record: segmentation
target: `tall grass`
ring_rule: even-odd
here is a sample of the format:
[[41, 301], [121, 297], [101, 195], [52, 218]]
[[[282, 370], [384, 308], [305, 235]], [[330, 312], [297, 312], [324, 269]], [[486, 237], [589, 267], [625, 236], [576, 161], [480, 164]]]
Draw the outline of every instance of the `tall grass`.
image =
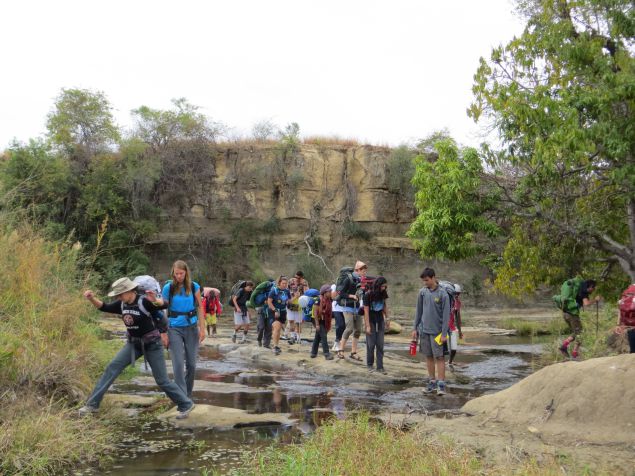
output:
[[289, 476], [358, 475], [478, 475], [486, 474], [503, 475], [513, 474], [530, 476], [563, 474], [561, 465], [555, 461], [538, 463], [530, 458], [509, 465], [494, 466], [482, 460], [477, 451], [442, 437], [433, 437], [418, 431], [408, 433], [390, 429], [371, 421], [366, 414], [345, 420], [334, 420], [317, 429], [315, 433], [300, 443], [286, 446], [273, 446], [258, 452], [250, 465], [237, 471], [238, 474]]
[[518, 336], [559, 335], [566, 331], [567, 326], [563, 319], [559, 315], [547, 322], [541, 321], [531, 321], [515, 318], [511, 318], [505, 319], [501, 322], [500, 326], [505, 329], [516, 330]]
[[111, 346], [105, 346], [99, 338], [100, 333], [94, 321], [94, 314], [81, 295], [82, 277], [77, 265], [77, 252], [69, 243], [49, 243], [29, 226], [22, 225], [17, 228], [0, 230], [0, 474], [50, 474], [77, 462], [91, 460], [105, 450], [109, 432], [98, 422], [76, 421], [70, 418], [71, 409], [83, 400], [96, 374], [101, 371], [112, 354]]

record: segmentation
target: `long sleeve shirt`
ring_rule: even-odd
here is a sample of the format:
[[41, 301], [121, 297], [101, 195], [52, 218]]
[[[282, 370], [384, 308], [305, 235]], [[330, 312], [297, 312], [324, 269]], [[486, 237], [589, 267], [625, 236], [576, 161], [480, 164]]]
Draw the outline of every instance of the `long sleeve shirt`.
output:
[[441, 333], [443, 337], [447, 337], [450, 317], [450, 299], [446, 291], [439, 286], [434, 291], [424, 287], [419, 291], [413, 327], [421, 333], [436, 335]]

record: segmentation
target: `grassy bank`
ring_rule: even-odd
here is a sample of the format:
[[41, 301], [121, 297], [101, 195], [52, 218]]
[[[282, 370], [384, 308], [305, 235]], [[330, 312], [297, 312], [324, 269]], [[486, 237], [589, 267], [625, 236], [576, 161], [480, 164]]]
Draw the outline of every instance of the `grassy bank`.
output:
[[96, 377], [113, 354], [113, 346], [101, 340], [94, 313], [80, 295], [83, 284], [77, 261], [77, 251], [68, 243], [49, 243], [27, 226], [11, 230], [3, 229], [0, 233], [0, 474], [38, 475], [59, 472], [79, 462], [95, 461], [107, 448], [112, 435], [105, 420], [76, 420], [72, 411], [85, 397]]
[[503, 475], [510, 474], [532, 476], [544, 475], [583, 474], [576, 472], [579, 468], [567, 468], [562, 461], [536, 461], [530, 458], [523, 460], [515, 459], [510, 465], [494, 466], [483, 460], [475, 450], [455, 443], [449, 440], [427, 435], [417, 431], [407, 433], [389, 429], [371, 421], [366, 414], [345, 420], [334, 420], [318, 429], [315, 433], [299, 444], [271, 447], [258, 453], [255, 458], [235, 474], [290, 476], [301, 474], [307, 476], [338, 475], [384, 475], [388, 474], [421, 475], [480, 475], [484, 474]]

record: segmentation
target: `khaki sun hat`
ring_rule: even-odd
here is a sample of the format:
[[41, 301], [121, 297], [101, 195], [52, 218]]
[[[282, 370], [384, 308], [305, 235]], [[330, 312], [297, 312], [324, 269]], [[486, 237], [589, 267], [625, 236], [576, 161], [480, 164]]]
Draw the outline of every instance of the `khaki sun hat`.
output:
[[369, 267], [364, 263], [360, 261], [356, 261], [354, 269], [355, 271], [360, 270], [364, 268], [365, 268]]
[[115, 281], [112, 285], [112, 291], [108, 293], [108, 297], [114, 297], [137, 288], [138, 284], [132, 281], [128, 277], [124, 277]]

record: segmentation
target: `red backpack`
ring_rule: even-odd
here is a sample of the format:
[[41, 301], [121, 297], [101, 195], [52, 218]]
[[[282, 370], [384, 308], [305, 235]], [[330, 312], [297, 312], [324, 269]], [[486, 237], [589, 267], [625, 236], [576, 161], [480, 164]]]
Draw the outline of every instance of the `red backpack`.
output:
[[632, 284], [623, 292], [621, 298], [618, 302], [619, 309], [620, 315], [620, 325], [629, 326], [635, 327], [635, 284]]

